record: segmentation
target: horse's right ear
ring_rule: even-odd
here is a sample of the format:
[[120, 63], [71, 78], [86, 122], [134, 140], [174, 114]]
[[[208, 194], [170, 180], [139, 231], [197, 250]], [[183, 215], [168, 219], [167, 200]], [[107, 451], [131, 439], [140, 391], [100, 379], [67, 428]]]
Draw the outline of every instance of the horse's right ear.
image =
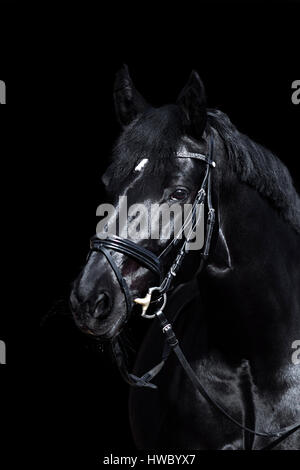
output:
[[206, 126], [207, 117], [205, 89], [201, 79], [196, 71], [192, 71], [189, 80], [177, 99], [177, 103], [184, 113], [186, 120], [186, 130], [189, 135], [197, 139], [201, 138]]
[[126, 126], [132, 122], [135, 118], [149, 107], [147, 103], [137, 90], [136, 90], [130, 77], [127, 65], [123, 65], [123, 67], [117, 72], [114, 85], [114, 101], [116, 113], [118, 119], [122, 127]]

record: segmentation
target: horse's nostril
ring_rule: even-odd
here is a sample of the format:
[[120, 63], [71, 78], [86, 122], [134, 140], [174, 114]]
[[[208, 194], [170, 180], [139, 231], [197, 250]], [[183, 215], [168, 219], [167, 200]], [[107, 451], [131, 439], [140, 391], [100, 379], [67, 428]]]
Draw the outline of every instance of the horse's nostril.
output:
[[101, 293], [98, 298], [95, 307], [94, 311], [92, 314], [93, 317], [97, 319], [98, 318], [108, 314], [110, 310], [110, 300], [109, 296], [105, 293]]

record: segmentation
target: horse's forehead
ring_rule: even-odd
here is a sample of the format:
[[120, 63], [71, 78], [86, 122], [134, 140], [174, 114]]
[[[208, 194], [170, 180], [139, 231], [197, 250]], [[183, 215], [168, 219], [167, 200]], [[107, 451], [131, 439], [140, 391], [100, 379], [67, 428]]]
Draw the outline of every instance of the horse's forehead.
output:
[[[172, 166], [174, 170], [179, 169], [183, 166], [187, 169], [187, 161], [194, 158], [199, 153], [205, 152], [205, 144], [202, 144], [184, 135], [180, 140], [177, 145], [175, 150], [173, 153], [172, 158], [169, 158], [162, 167], [171, 177], [172, 175]], [[156, 158], [151, 157], [144, 153], [143, 152], [141, 156], [136, 162], [132, 172], [135, 177], [140, 180], [140, 179], [144, 173], [145, 177], [148, 173], [151, 173], [151, 167], [155, 168]], [[182, 158], [184, 156], [187, 160], [184, 162]], [[161, 177], [163, 174], [163, 170], [160, 173]], [[192, 159], [190, 163], [193, 163]]]
[[145, 166], [149, 164], [149, 158], [142, 158], [142, 160], [138, 163], [134, 169], [135, 172], [141, 172]]
[[[150, 183], [150, 187], [159, 187], [160, 183], [165, 184], [167, 177], [171, 178], [178, 176], [178, 170], [181, 174], [183, 171], [188, 175], [194, 167], [194, 159], [189, 157], [193, 157], [193, 154], [202, 153], [206, 153], [206, 145], [204, 141], [200, 142], [186, 136], [182, 136], [173, 148], [162, 149], [156, 153], [142, 146], [136, 153], [135, 158], [132, 158], [128, 153], [131, 149], [127, 149], [128, 165], [126, 165], [119, 153], [119, 158], [120, 162], [118, 167], [118, 156], [116, 153], [116, 164], [110, 168], [109, 173], [111, 176], [111, 184], [114, 180], [114, 186], [118, 191], [122, 186], [125, 191], [135, 185], [141, 185], [145, 190], [145, 186]], [[186, 159], [176, 157], [187, 157]]]

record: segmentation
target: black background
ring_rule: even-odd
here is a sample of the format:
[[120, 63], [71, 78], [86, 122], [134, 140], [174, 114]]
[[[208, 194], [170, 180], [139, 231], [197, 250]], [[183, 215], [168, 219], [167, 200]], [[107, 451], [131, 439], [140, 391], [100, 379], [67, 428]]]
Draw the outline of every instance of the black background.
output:
[[291, 83], [299, 77], [299, 2], [195, 2], [162, 8], [162, 4], [148, 3], [132, 8], [111, 4], [111, 11], [88, 4], [63, 7], [53, 3], [40, 6], [33, 3], [21, 6], [14, 2], [2, 2], [0, 79], [6, 81], [8, 106], [1, 108], [2, 215], [4, 216], [2, 254], [8, 261], [0, 334], [7, 344], [7, 367], [0, 367], [5, 378], [1, 386], [4, 414], [5, 437], [12, 447], [5, 446], [12, 460], [17, 457], [16, 449], [22, 448], [22, 458], [38, 459], [69, 462], [81, 458], [95, 463], [102, 453], [117, 450], [134, 454], [135, 450], [127, 419], [127, 389], [110, 363], [107, 353], [81, 335], [67, 315], [52, 316], [41, 329], [40, 320], [50, 311], [68, 313], [67, 299], [71, 284], [85, 260], [89, 238], [95, 231], [95, 210], [103, 198], [100, 176], [107, 163], [112, 144], [119, 131], [113, 112], [112, 91], [114, 75], [123, 62], [127, 63], [136, 86], [154, 106], [174, 101], [194, 67], [205, 82], [210, 107], [217, 107], [226, 112], [239, 129], [274, 151], [289, 168], [299, 190], [299, 108], [291, 103]]

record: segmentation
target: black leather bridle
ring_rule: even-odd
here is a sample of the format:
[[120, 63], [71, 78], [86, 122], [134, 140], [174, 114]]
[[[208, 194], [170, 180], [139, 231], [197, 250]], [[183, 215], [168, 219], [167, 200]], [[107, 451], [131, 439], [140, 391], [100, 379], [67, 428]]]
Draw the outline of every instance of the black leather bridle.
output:
[[[180, 346], [171, 324], [163, 312], [167, 299], [167, 294], [188, 250], [189, 236], [188, 234], [184, 240], [173, 263], [165, 276], [163, 276], [162, 259], [178, 242], [178, 237], [173, 238], [161, 254], [157, 256], [149, 250], [129, 240], [114, 236], [101, 239], [96, 236], [91, 239], [90, 250], [101, 252], [106, 258], [115, 274], [126, 300], [127, 318], [133, 306], [133, 302], [127, 284], [109, 251], [119, 252], [136, 260], [140, 264], [155, 274], [159, 280], [159, 286], [150, 288], [144, 299], [137, 299], [144, 307], [142, 316], [146, 318], [152, 318], [156, 317], [159, 321], [166, 340], [162, 361], [141, 377], [136, 376], [128, 372], [124, 360], [122, 350], [117, 338], [112, 343], [113, 353], [122, 376], [126, 382], [133, 386], [154, 389], [158, 387], [150, 382], [162, 369], [171, 351], [175, 353], [179, 362], [194, 386], [202, 396], [209, 403], [231, 422], [244, 431], [257, 436], [276, 439], [260, 450], [270, 450], [300, 428], [300, 423], [288, 427], [282, 428], [275, 432], [260, 432], [245, 426], [234, 418], [218, 403], [214, 400], [204, 387], [187, 360]], [[194, 153], [183, 155], [177, 154], [178, 158], [192, 158], [206, 163], [206, 172], [200, 188], [193, 203], [189, 216], [190, 228], [189, 233], [193, 231], [198, 222], [196, 215], [198, 205], [206, 202], [208, 211], [205, 236], [205, 240], [200, 267], [197, 274], [201, 271], [209, 254], [215, 219], [215, 211], [212, 204], [211, 186], [212, 188], [211, 171], [216, 165], [212, 158], [214, 154], [214, 147], [213, 134], [210, 135], [208, 156]], [[146, 311], [151, 301], [151, 297], [155, 290], [158, 297], [155, 302], [163, 302], [153, 315], [147, 315]], [[184, 229], [184, 225], [181, 230], [181, 235]]]
[[[215, 211], [212, 206], [211, 187], [211, 168], [215, 167], [215, 163], [211, 158], [213, 151], [213, 139], [211, 136], [209, 156], [196, 153], [188, 153], [188, 157], [178, 153], [177, 158], [192, 158], [206, 163], [206, 172], [200, 188], [196, 196], [189, 214], [179, 233], [175, 236], [158, 257], [151, 251], [146, 248], [139, 245], [130, 240], [113, 235], [108, 236], [102, 239], [95, 236], [91, 239], [90, 246], [91, 251], [98, 251], [103, 253], [109, 263], [117, 278], [126, 300], [127, 314], [129, 314], [133, 306], [133, 302], [127, 284], [109, 251], [110, 250], [119, 252], [134, 259], [140, 264], [155, 274], [159, 280], [159, 286], [150, 288], [149, 296], [156, 290], [160, 297], [167, 293], [171, 286], [172, 281], [179, 269], [188, 250], [189, 236], [186, 236], [180, 249], [171, 267], [165, 276], [163, 276], [163, 260], [173, 247], [178, 244], [179, 238], [183, 233], [185, 228], [189, 223], [189, 235], [193, 231], [198, 222], [196, 214], [198, 205], [204, 204], [207, 193], [208, 218], [207, 219], [205, 244], [202, 256], [203, 259], [207, 259], [209, 252], [215, 217]], [[144, 318], [154, 318], [156, 314], [149, 316], [144, 314]]]

